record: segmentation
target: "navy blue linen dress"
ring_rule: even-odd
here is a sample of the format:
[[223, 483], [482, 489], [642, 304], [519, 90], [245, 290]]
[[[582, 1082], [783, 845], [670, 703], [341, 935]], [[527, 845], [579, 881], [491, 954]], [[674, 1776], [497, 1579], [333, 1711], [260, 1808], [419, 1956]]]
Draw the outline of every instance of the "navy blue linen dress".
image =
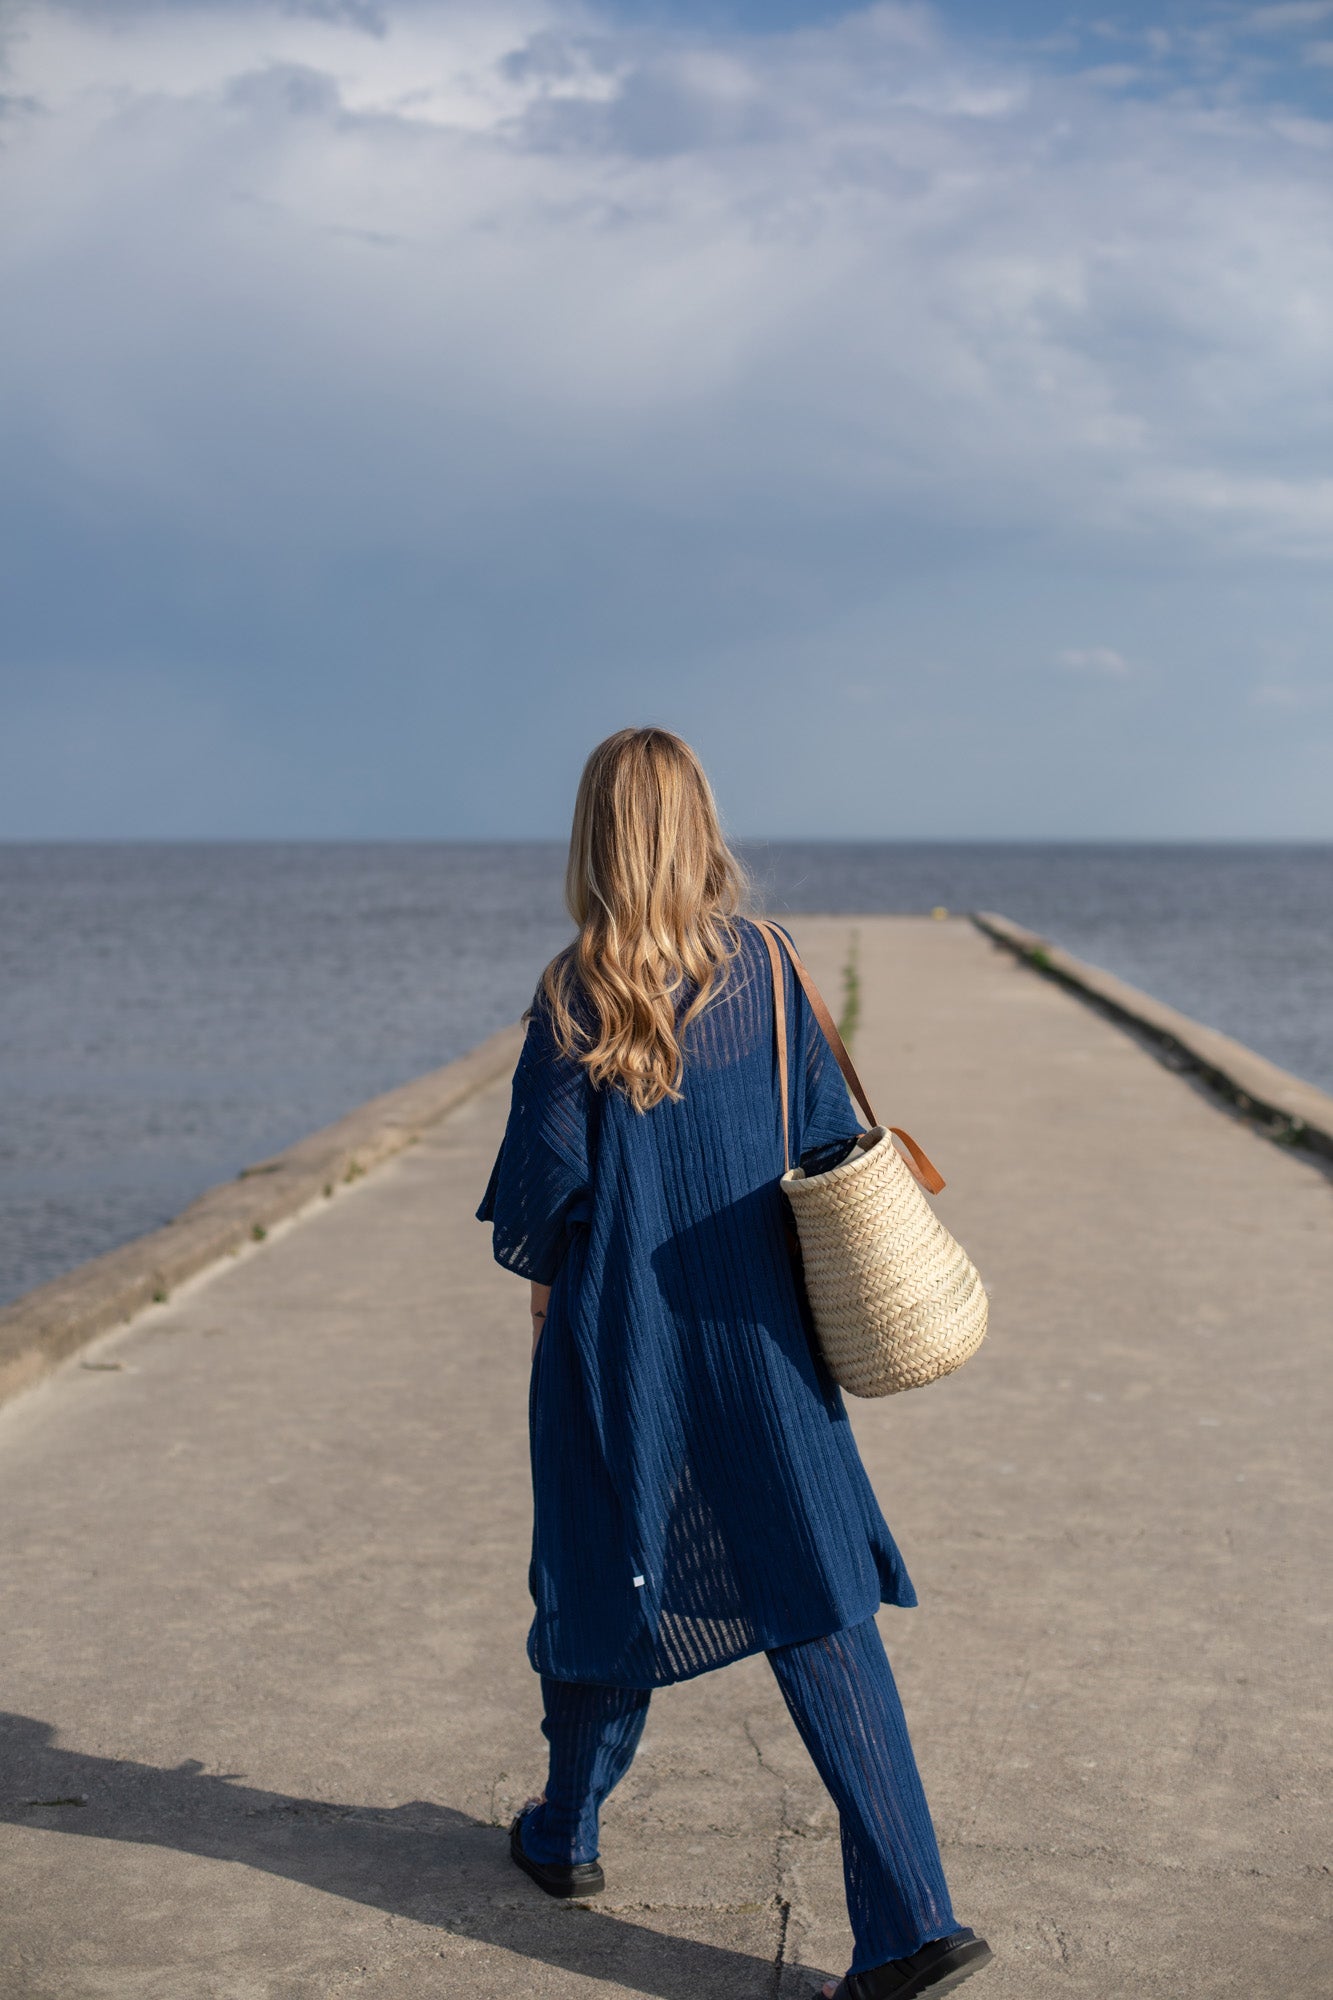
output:
[[[917, 1597], [859, 1458], [840, 1392], [820, 1360], [792, 1272], [784, 1234], [781, 1128], [769, 959], [759, 931], [744, 922], [743, 945], [721, 994], [683, 1033], [683, 1097], [638, 1113], [619, 1089], [594, 1088], [578, 1059], [558, 1052], [540, 989], [515, 1073], [508, 1127], [477, 1217], [492, 1222], [494, 1254], [503, 1267], [553, 1288], [532, 1371], [529, 1408], [534, 1504], [529, 1660], [554, 1679], [647, 1688], [679, 1681], [751, 1653], [838, 1631], [871, 1617], [881, 1602], [912, 1606]], [[809, 1165], [832, 1164], [861, 1129], [826, 1040], [784, 959], [792, 1085], [792, 1155]]]

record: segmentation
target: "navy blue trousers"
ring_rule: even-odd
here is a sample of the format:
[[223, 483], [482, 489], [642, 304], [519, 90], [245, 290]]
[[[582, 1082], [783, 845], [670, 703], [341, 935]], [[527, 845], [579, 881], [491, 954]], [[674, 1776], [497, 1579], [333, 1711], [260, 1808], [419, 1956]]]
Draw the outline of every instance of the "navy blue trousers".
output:
[[[862, 1971], [914, 1952], [924, 1943], [957, 1929], [936, 1838], [891, 1669], [874, 1619], [833, 1634], [767, 1653], [794, 1723], [839, 1812], [848, 1912], [855, 1942], [852, 1971]], [[544, 1731], [551, 1748], [545, 1803], [524, 1817], [523, 1848], [536, 1861], [574, 1863], [597, 1858], [600, 1806], [630, 1766], [646, 1719], [651, 1691], [552, 1680], [543, 1675]]]

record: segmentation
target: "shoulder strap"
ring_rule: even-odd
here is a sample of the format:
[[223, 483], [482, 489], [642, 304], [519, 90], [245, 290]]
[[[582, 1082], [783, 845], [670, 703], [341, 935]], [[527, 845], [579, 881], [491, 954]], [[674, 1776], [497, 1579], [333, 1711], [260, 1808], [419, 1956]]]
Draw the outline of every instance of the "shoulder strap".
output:
[[775, 1037], [779, 1076], [779, 1090], [782, 1114], [784, 1173], [790, 1168], [790, 1148], [788, 1090], [788, 1058], [786, 1020], [785, 985], [778, 946], [773, 931], [767, 922], [755, 919], [755, 926], [763, 937], [769, 957], [772, 979]]
[[[846, 1082], [871, 1127], [878, 1123], [869, 1099], [829, 1010], [790, 939], [780, 927], [768, 920], [755, 920], [767, 943], [774, 978], [775, 1008], [781, 1007], [785, 1017], [785, 999], [777, 946], [779, 940], [790, 961]], [[780, 1059], [785, 1062], [785, 1035]]]
[[[788, 1091], [788, 1067], [785, 994], [778, 943], [787, 954], [848, 1087], [871, 1127], [879, 1124], [868, 1097], [831, 1014], [788, 935], [772, 921], [754, 919], [768, 950], [773, 982], [775, 1024], [782, 1103], [784, 1146], [784, 1172], [790, 1167]], [[906, 1149], [916, 1180], [931, 1193], [940, 1192], [946, 1183], [918, 1144], [900, 1128], [888, 1128]]]

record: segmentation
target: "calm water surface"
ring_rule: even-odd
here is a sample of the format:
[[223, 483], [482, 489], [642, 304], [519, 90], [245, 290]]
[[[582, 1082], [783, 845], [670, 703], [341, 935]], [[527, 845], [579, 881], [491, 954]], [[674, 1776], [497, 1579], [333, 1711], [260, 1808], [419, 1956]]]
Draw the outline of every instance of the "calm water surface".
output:
[[[455, 1056], [522, 1011], [541, 965], [569, 934], [559, 901], [563, 850], [555, 845], [69, 845], [0, 845], [0, 1300], [167, 1220], [203, 1189], [389, 1087]], [[749, 847], [761, 902], [787, 912], [996, 908], [1253, 1046], [1284, 1066], [1333, 1091], [1333, 847], [1148, 847], [828, 844]]]

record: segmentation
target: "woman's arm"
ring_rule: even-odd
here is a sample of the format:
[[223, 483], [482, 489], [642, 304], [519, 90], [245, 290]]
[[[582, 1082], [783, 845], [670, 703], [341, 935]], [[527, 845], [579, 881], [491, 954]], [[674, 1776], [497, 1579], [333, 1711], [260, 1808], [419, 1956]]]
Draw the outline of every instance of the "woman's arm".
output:
[[551, 1290], [550, 1286], [533, 1281], [530, 1286], [531, 1298], [530, 1305], [532, 1324], [532, 1353], [535, 1357], [535, 1352], [545, 1319]]

